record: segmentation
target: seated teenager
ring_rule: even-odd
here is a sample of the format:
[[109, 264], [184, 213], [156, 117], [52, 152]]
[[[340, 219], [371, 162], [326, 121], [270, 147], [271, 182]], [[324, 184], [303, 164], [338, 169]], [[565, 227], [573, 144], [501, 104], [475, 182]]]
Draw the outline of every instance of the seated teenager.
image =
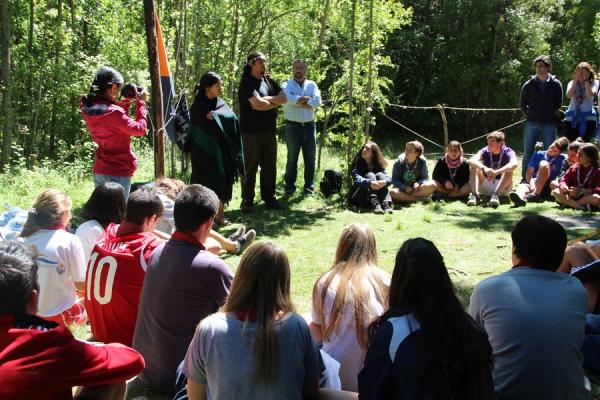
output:
[[196, 183], [187, 187], [181, 191], [175, 200], [174, 209], [174, 218], [176, 230], [169, 240], [155, 250], [148, 264], [132, 346], [143, 355], [147, 366], [140, 376], [141, 383], [152, 390], [168, 394], [173, 389], [177, 367], [184, 357], [197, 325], [203, 318], [217, 311], [223, 304], [231, 286], [232, 273], [224, 261], [206, 249], [205, 243], [213, 225], [213, 219], [219, 208], [219, 199], [213, 191]]
[[[156, 228], [167, 235], [171, 235], [175, 230], [175, 226], [173, 214], [174, 212], [174, 203], [177, 196], [186, 186], [183, 181], [169, 178], [162, 178], [156, 182], [155, 187], [157, 189], [165, 210]], [[214, 254], [218, 254], [223, 250], [231, 253], [238, 254], [242, 253], [247, 246], [253, 241], [256, 236], [256, 232], [252, 229], [246, 232], [245, 226], [241, 225], [233, 234], [226, 238], [215, 230], [211, 230], [205, 244], [206, 248]]]
[[32, 207], [29, 212], [20, 237], [25, 238], [24, 243], [37, 257], [37, 262], [40, 267], [38, 279], [40, 285], [38, 307], [38, 316], [43, 318], [66, 326], [71, 324], [82, 325], [88, 320], [82, 297], [77, 296], [77, 291], [84, 291], [85, 269], [85, 258], [80, 239], [65, 230], [71, 218], [72, 201], [64, 192], [54, 189], [47, 189], [38, 195]]
[[571, 166], [575, 165], [578, 161], [578, 153], [579, 149], [584, 142], [577, 140], [569, 143], [567, 150], [567, 157], [563, 161], [561, 166], [559, 175], [549, 184], [551, 191], [559, 187], [559, 181], [564, 175]]
[[349, 193], [349, 203], [355, 206], [371, 209], [376, 214], [392, 213], [392, 209], [388, 203], [388, 191], [387, 187], [391, 184], [391, 179], [385, 170], [387, 163], [378, 145], [373, 142], [369, 142], [364, 145], [362, 149], [355, 157], [350, 168], [353, 184]]
[[138, 312], [140, 297], [150, 256], [161, 241], [153, 232], [159, 219], [163, 212], [163, 205], [154, 189], [140, 188], [130, 194], [127, 202], [125, 219], [120, 225], [110, 224], [93, 249], [88, 266], [86, 277], [86, 305], [94, 338], [105, 343], [116, 342], [131, 346]]
[[432, 176], [436, 186], [436, 199], [451, 198], [462, 198], [468, 196], [471, 190], [469, 183], [469, 178], [470, 172], [468, 163], [464, 158], [464, 154], [462, 146], [459, 141], [450, 141], [446, 147], [445, 155], [438, 160], [434, 168]]
[[367, 326], [375, 318], [383, 313], [388, 293], [390, 278], [389, 274], [377, 267], [377, 250], [374, 233], [367, 225], [353, 224], [344, 228], [339, 240], [333, 267], [322, 275], [314, 285], [312, 299], [311, 331], [315, 340], [324, 342], [322, 349], [340, 363], [341, 389], [355, 392], [358, 391], [357, 375], [361, 368], [367, 346]]
[[469, 307], [469, 313], [485, 327], [493, 350], [493, 370], [494, 386], [499, 399], [584, 399], [588, 397], [582, 363], [581, 345], [583, 340], [587, 300], [584, 288], [576, 278], [555, 271], [562, 262], [567, 242], [566, 232], [561, 225], [549, 218], [538, 215], [528, 215], [521, 219], [512, 230], [512, 268], [507, 272], [485, 279], [474, 288]]
[[464, 310], [456, 295], [442, 256], [433, 243], [422, 237], [405, 241], [397, 254], [389, 294], [389, 309], [372, 323], [369, 329], [370, 342], [362, 370], [358, 377], [359, 399], [445, 399], [482, 400], [493, 399], [493, 386], [491, 376], [491, 348], [484, 331]]
[[550, 195], [551, 191], [550, 186], [550, 182], [556, 178], [560, 173], [563, 162], [566, 158], [561, 153], [567, 149], [569, 143], [567, 137], [561, 137], [553, 142], [546, 151], [537, 151], [531, 156], [525, 177], [526, 183], [522, 183], [518, 185], [517, 189], [509, 194], [510, 199], [516, 207], [524, 206], [529, 201], [533, 202], [542, 200]]
[[86, 267], [94, 246], [110, 223], [120, 224], [124, 218], [126, 208], [125, 193], [123, 188], [120, 184], [112, 182], [104, 182], [95, 188], [90, 197], [83, 207], [81, 215], [85, 222], [78, 227], [75, 234], [80, 240], [83, 247], [85, 258]]
[[38, 266], [24, 246], [15, 242], [0, 242], [0, 398], [7, 400], [33, 399], [40, 400], [64, 400], [73, 398], [72, 388], [79, 386], [77, 393], [79, 399], [113, 400], [124, 399], [126, 390], [125, 381], [139, 373], [144, 365], [143, 359], [135, 350], [119, 345], [109, 345], [91, 344], [73, 337], [70, 331], [57, 323], [44, 320], [35, 316], [40, 296], [37, 280]]
[[571, 167], [559, 181], [559, 186], [552, 193], [558, 203], [563, 206], [581, 210], [591, 210], [591, 207], [596, 207], [600, 205], [600, 179], [599, 152], [597, 147], [594, 144], [588, 143], [581, 146], [578, 153], [578, 163]]
[[481, 203], [480, 195], [486, 195], [490, 196], [489, 205], [495, 209], [500, 205], [499, 195], [506, 195], [512, 190], [513, 184], [513, 173], [518, 165], [516, 154], [512, 149], [505, 145], [505, 136], [503, 132], [497, 131], [490, 133], [487, 137], [487, 146], [483, 148], [469, 160], [470, 166], [470, 174], [471, 194], [467, 202], [467, 206], [474, 206]]
[[406, 203], [421, 200], [428, 200], [435, 191], [435, 183], [429, 179], [427, 161], [423, 155], [424, 151], [423, 145], [418, 141], [411, 141], [406, 144], [404, 153], [400, 155], [398, 159], [393, 166], [392, 179], [393, 188], [390, 192], [392, 200], [397, 203]]
[[231, 399], [277, 399], [296, 400], [317, 398], [320, 369], [317, 347], [313, 341], [306, 321], [294, 311], [290, 296], [290, 270], [288, 258], [281, 248], [271, 242], [260, 242], [250, 247], [244, 254], [237, 269], [227, 301], [220, 312], [205, 318], [198, 327], [186, 355], [183, 370], [188, 379], [188, 394], [190, 399], [206, 399], [207, 390], [212, 400]]
[[600, 246], [592, 247], [582, 242], [577, 242], [566, 247], [563, 260], [557, 271], [569, 274], [578, 278], [582, 283], [587, 293], [587, 313], [600, 314], [600, 265], [592, 264], [595, 260], [600, 259]]

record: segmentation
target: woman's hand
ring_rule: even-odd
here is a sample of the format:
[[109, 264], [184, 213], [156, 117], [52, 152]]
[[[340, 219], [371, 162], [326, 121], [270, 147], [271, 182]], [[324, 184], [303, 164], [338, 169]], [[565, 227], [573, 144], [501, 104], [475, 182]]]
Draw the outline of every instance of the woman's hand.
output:
[[213, 112], [211, 111], [207, 113], [206, 118], [210, 120], [214, 120]]
[[447, 180], [449, 181], [446, 181], [444, 185], [447, 190], [453, 190], [454, 187], [451, 181]]

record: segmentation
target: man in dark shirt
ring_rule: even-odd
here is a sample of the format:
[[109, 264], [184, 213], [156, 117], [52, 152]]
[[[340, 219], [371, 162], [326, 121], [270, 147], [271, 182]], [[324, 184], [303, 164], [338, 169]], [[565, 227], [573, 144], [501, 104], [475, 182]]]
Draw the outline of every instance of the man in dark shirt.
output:
[[261, 169], [260, 180], [261, 197], [268, 208], [277, 209], [283, 207], [275, 197], [276, 181], [276, 161], [277, 153], [276, 130], [277, 108], [287, 102], [285, 94], [277, 82], [266, 73], [266, 59], [263, 53], [253, 52], [248, 57], [239, 86], [240, 124], [244, 149], [245, 176], [242, 180], [242, 199], [241, 208], [242, 212], [252, 212], [254, 208], [254, 200], [256, 175], [259, 165]]
[[204, 243], [212, 227], [214, 218], [219, 206], [219, 199], [213, 191], [196, 183], [184, 189], [175, 200], [174, 217], [176, 230], [168, 241], [155, 249], [148, 264], [132, 346], [142, 354], [146, 362], [146, 367], [139, 377], [142, 384], [155, 391], [166, 393], [170, 393], [174, 386], [177, 367], [183, 358], [192, 339], [197, 325], [203, 318], [217, 311], [223, 304], [231, 286], [232, 274], [228, 267], [220, 258], [206, 250]]
[[562, 105], [563, 99], [563, 91], [561, 83], [554, 75], [550, 74], [552, 66], [551, 61], [549, 56], [538, 56], [534, 61], [534, 65], [536, 74], [523, 85], [520, 97], [520, 105], [526, 117], [524, 136], [524, 144], [522, 168], [522, 175], [524, 179], [529, 161], [534, 151], [536, 142], [540, 139], [543, 141], [544, 149], [547, 149], [555, 139], [556, 131], [556, 113]]

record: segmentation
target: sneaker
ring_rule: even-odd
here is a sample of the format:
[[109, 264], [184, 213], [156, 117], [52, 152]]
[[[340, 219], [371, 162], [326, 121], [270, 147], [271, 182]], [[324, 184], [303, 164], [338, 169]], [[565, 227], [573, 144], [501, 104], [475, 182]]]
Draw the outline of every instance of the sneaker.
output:
[[285, 207], [275, 198], [273, 198], [266, 201], [265, 202], [265, 206], [270, 209], [277, 210], [282, 209]]
[[467, 201], [467, 206], [475, 206], [479, 204], [480, 203], [480, 199], [478, 195], [473, 193], [471, 193]]
[[[513, 191], [509, 193], [509, 198], [516, 208], [517, 207], [521, 207], [526, 205], [526, 200], [521, 197], [517, 192]], [[491, 204], [491, 199], [490, 202]]]
[[252, 213], [255, 211], [254, 204], [252, 200], [242, 200], [242, 202], [240, 206], [240, 209], [242, 213]]
[[529, 193], [527, 196], [527, 201], [530, 202], [541, 202], [543, 201], [543, 197], [534, 193]]
[[240, 225], [236, 231], [228, 237], [228, 239], [235, 242], [236, 241], [240, 239], [246, 233], [246, 229], [244, 225]]
[[448, 200], [449, 196], [447, 195], [449, 194], [437, 192], [432, 195], [433, 202], [434, 201], [443, 201]]
[[489, 201], [489, 205], [493, 208], [497, 208], [500, 204], [499, 198], [497, 194], [495, 193], [493, 194], [492, 194]]
[[386, 201], [385, 200], [382, 204], [382, 207], [385, 213], [390, 214], [394, 213], [393, 212], [393, 205], [389, 203]]
[[422, 203], [427, 204], [431, 202], [432, 200], [432, 196], [425, 196], [427, 197], [423, 197], [420, 199]]
[[378, 204], [374, 207], [373, 212], [375, 214], [381, 215], [385, 213], [385, 212], [380, 204]]
[[241, 254], [254, 240], [256, 236], [256, 231], [252, 229], [247, 232], [239, 239], [238, 240], [237, 254]]

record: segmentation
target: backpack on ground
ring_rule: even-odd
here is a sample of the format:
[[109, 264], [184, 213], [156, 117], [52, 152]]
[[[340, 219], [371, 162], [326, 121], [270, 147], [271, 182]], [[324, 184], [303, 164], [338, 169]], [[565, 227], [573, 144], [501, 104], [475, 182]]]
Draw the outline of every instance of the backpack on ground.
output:
[[320, 183], [320, 190], [323, 196], [327, 198], [341, 191], [343, 180], [343, 176], [341, 172], [329, 169], [324, 171], [324, 176]]

